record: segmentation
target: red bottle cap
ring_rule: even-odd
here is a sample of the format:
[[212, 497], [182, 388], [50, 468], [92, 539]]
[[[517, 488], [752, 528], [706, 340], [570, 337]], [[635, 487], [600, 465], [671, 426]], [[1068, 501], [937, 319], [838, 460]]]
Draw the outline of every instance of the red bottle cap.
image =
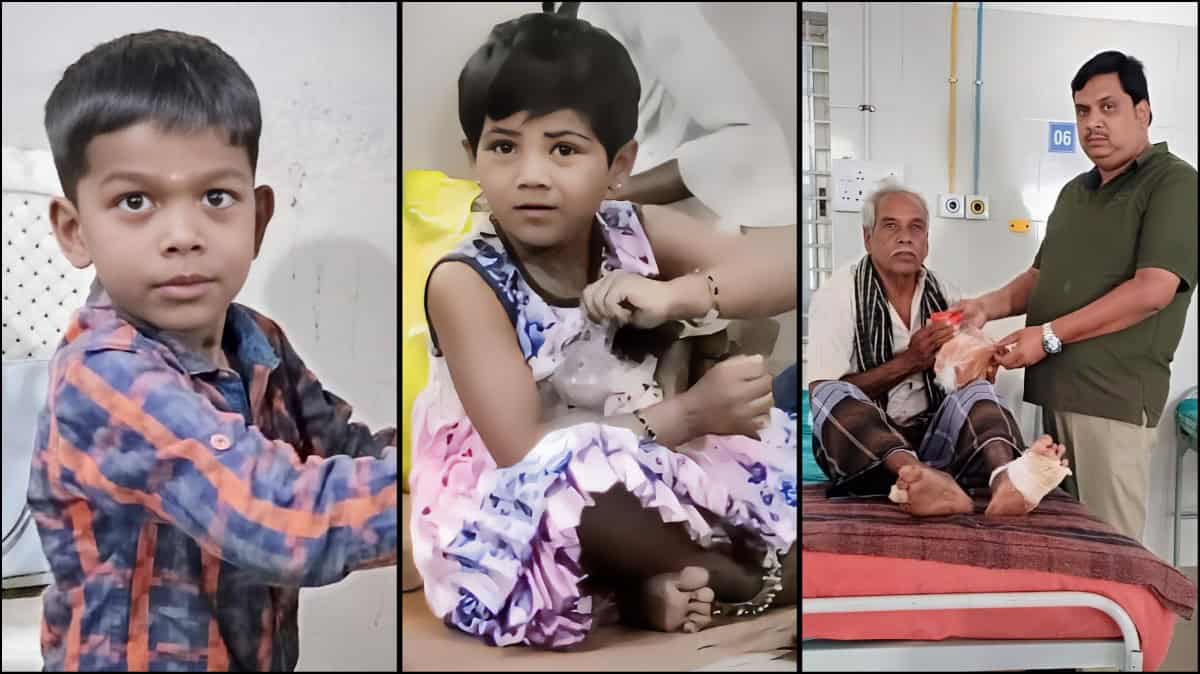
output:
[[938, 312], [931, 315], [930, 320], [936, 322], [945, 322], [952, 325], [956, 325], [960, 324], [962, 317], [962, 312], [957, 310], [955, 311], [948, 311]]

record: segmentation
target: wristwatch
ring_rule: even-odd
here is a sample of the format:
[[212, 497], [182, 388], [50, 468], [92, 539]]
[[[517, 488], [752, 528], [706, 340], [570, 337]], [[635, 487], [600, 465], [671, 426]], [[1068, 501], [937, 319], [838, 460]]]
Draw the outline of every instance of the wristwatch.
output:
[[1042, 327], [1042, 344], [1045, 352], [1052, 355], [1061, 352], [1062, 348], [1062, 342], [1054, 333], [1051, 326], [1051, 322], [1047, 322]]

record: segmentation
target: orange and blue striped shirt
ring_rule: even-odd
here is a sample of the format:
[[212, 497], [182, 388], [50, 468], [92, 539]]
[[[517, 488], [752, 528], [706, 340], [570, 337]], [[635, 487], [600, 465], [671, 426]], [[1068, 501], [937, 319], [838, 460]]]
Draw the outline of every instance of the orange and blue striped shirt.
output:
[[395, 427], [374, 432], [351, 420], [351, 406], [325, 389], [304, 364], [275, 322], [237, 303], [228, 308], [223, 345], [232, 369], [220, 369], [163, 333], [115, 311], [102, 291], [77, 313], [50, 363], [49, 395], [37, 427], [28, 499], [54, 579], [45, 592], [41, 639], [45, 670], [102, 670], [249, 671], [294, 670], [298, 657], [298, 588], [336, 583], [352, 570], [396, 563], [398, 483]]

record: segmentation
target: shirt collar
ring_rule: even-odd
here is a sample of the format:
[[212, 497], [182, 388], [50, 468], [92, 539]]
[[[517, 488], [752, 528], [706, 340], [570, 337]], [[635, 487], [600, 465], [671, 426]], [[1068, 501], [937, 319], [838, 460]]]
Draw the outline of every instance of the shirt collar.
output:
[[[1167, 152], [1169, 148], [1166, 141], [1158, 143], [1151, 143], [1147, 147], [1139, 156], [1135, 158], [1129, 167], [1121, 175], [1135, 171], [1148, 161], [1150, 157], [1159, 152]], [[1101, 177], [1098, 168], [1094, 166], [1086, 175], [1085, 182], [1087, 188], [1094, 191], [1100, 188]]]
[[[261, 365], [272, 371], [279, 365], [280, 359], [248, 308], [235, 303], [229, 306], [226, 315], [223, 343], [227, 348], [231, 347], [236, 361], [251, 372], [254, 365]], [[131, 324], [147, 337], [162, 344], [173, 352], [190, 376], [216, 371], [220, 369], [210, 359], [190, 349], [177, 339], [166, 334], [159, 329], [115, 307], [107, 293], [96, 278], [92, 285], [85, 307], [91, 310], [112, 312], [118, 318]]]

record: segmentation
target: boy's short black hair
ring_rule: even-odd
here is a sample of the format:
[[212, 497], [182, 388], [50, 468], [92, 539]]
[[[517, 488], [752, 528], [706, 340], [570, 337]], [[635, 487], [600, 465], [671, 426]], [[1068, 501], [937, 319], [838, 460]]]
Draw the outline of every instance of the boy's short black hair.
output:
[[[1135, 106], [1143, 100], [1149, 102], [1148, 87], [1143, 64], [1137, 59], [1117, 51], [1105, 51], [1094, 56], [1081, 67], [1071, 82], [1072, 100], [1074, 94], [1084, 88], [1089, 80], [1098, 75], [1110, 73], [1117, 73], [1123, 90], [1130, 97]], [[1148, 125], [1152, 122], [1152, 111], [1149, 116]]]
[[485, 118], [502, 119], [523, 110], [537, 118], [562, 109], [572, 109], [585, 118], [605, 149], [610, 168], [618, 150], [634, 137], [637, 127], [640, 86], [636, 70], [626, 49], [606, 31], [572, 16], [570, 11], [558, 14], [531, 13], [495, 26], [484, 43], [472, 56], [462, 70], [458, 81], [460, 122], [474, 156], [477, 152]]
[[162, 29], [126, 35], [95, 47], [68, 68], [46, 102], [44, 122], [64, 194], [75, 205], [79, 180], [88, 173], [86, 149], [92, 138], [145, 121], [154, 121], [165, 132], [187, 132], [216, 128], [229, 132], [231, 144], [247, 150], [253, 175], [256, 169], [262, 123], [260, 103], [252, 81], [234, 59], [207, 38]]

